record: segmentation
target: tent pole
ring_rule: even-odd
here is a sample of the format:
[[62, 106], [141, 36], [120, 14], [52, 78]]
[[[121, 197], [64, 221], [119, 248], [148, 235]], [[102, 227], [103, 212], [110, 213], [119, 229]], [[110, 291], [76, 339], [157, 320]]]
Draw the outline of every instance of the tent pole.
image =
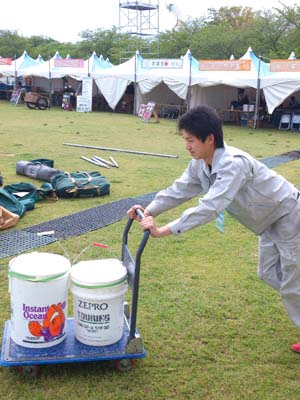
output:
[[48, 58], [49, 68], [49, 110], [52, 105], [52, 101], [51, 90], [52, 90], [51, 85], [51, 74], [50, 61], [51, 57], [49, 54]]
[[257, 85], [256, 94], [255, 108], [254, 121], [253, 127], [255, 130], [258, 126], [257, 122], [258, 122], [259, 117], [260, 99], [260, 72], [261, 62], [262, 56], [260, 52], [259, 56], [258, 73]]
[[192, 66], [192, 55], [193, 54], [189, 53], [189, 78], [188, 89], [186, 102], [187, 104], [187, 110], [191, 109], [190, 108], [191, 92], [191, 82]]
[[14, 82], [14, 90], [17, 90], [18, 87], [17, 82], [17, 70], [16, 65], [17, 55], [15, 52], [15, 60], [14, 65], [15, 69], [14, 74], [15, 75], [14, 79], [15, 77]]
[[137, 50], [135, 53], [135, 63], [134, 80], [134, 98], [133, 111], [133, 115], [136, 115], [136, 97], [137, 85], [136, 80], [137, 82]]

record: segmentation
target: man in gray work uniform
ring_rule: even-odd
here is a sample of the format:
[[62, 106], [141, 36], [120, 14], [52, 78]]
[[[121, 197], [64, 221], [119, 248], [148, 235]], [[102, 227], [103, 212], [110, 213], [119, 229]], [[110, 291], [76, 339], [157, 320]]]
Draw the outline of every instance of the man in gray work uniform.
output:
[[[149, 229], [153, 238], [173, 234], [177, 235], [216, 219], [224, 209], [242, 224], [259, 236], [259, 256], [258, 275], [265, 282], [280, 292], [281, 297], [290, 318], [296, 326], [300, 328], [300, 200], [298, 190], [287, 180], [246, 153], [236, 148], [225, 145], [223, 139], [222, 124], [214, 109], [206, 106], [200, 106], [190, 110], [179, 119], [178, 126], [182, 133], [186, 148], [191, 153], [192, 159], [183, 173], [170, 187], [159, 192], [144, 211], [145, 217], [140, 223], [143, 229]], [[196, 206], [186, 209], [179, 218], [161, 227], [156, 226], [154, 217], [190, 199], [203, 194]], [[136, 205], [127, 212], [131, 218], [138, 219], [135, 209], [143, 207]], [[300, 342], [291, 346], [292, 350], [300, 353]]]

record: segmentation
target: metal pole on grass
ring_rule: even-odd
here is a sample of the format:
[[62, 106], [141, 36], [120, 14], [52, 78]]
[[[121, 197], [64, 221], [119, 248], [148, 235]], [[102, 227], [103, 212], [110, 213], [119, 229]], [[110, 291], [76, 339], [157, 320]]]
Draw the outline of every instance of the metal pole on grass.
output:
[[69, 143], [63, 143], [63, 145], [77, 147], [87, 148], [100, 150], [111, 151], [121, 152], [135, 154], [144, 155], [155, 156], [171, 158], [178, 158], [178, 156], [158, 153], [144, 152], [140, 151], [128, 150], [115, 148], [103, 147], [93, 146], [89, 145], [85, 145]]

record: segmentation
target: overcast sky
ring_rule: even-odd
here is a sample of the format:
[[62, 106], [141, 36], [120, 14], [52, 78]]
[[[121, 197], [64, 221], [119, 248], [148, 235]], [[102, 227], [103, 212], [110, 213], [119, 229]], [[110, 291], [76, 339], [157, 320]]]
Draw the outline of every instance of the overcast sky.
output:
[[[19, 35], [28, 37], [34, 35], [40, 35], [52, 38], [61, 42], [75, 42], [79, 40], [78, 33], [87, 29], [94, 30], [100, 28], [109, 29], [113, 26], [119, 27], [119, 3], [126, 3], [126, 0], [85, 0], [81, 3], [75, 1], [65, 0], [54, 0], [41, 2], [40, 0], [15, 0], [10, 3], [10, 1], [2, 1], [0, 10], [1, 14], [0, 21], [0, 30], [7, 29], [17, 31]], [[173, 14], [168, 11], [165, 4], [167, 2], [176, 4], [181, 15], [185, 18], [189, 16], [196, 18], [204, 15], [207, 11], [206, 6], [218, 9], [223, 6], [251, 6], [254, 10], [269, 9], [275, 7], [282, 8], [279, 0], [210, 0], [206, 1], [200, 0], [160, 0], [160, 10], [159, 23], [161, 31], [174, 27], [176, 20]], [[296, 0], [282, 0], [282, 3], [289, 6], [296, 4]], [[140, 3], [145, 3], [149, 4], [149, 0], [139, 0]], [[150, 2], [157, 4], [159, 0], [150, 0]]]

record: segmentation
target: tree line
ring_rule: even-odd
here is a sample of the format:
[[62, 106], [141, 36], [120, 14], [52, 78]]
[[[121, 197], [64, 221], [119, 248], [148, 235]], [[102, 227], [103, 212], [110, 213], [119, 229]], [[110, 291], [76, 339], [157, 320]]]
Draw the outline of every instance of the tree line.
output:
[[208, 9], [207, 16], [182, 22], [174, 29], [159, 33], [156, 37], [144, 38], [120, 33], [118, 27], [114, 26], [109, 30], [98, 29], [94, 30], [85, 30], [79, 34], [81, 40], [76, 43], [60, 42], [48, 37], [40, 36], [25, 37], [18, 35], [16, 31], [0, 30], [0, 57], [19, 57], [25, 49], [31, 57], [36, 58], [40, 55], [46, 60], [58, 51], [63, 58], [69, 54], [72, 58], [88, 58], [94, 51], [105, 58], [109, 58], [111, 63], [118, 64], [125, 58], [130, 58], [138, 49], [144, 58], [180, 58], [189, 48], [196, 59], [229, 59], [232, 55], [236, 58], [242, 57], [250, 45], [256, 55], [261, 54], [265, 59], [278, 58], [287, 59], [292, 51], [300, 58], [300, 6], [287, 6], [282, 3], [282, 7], [261, 11], [255, 11], [250, 7], [222, 7], [217, 10], [212, 8]]

